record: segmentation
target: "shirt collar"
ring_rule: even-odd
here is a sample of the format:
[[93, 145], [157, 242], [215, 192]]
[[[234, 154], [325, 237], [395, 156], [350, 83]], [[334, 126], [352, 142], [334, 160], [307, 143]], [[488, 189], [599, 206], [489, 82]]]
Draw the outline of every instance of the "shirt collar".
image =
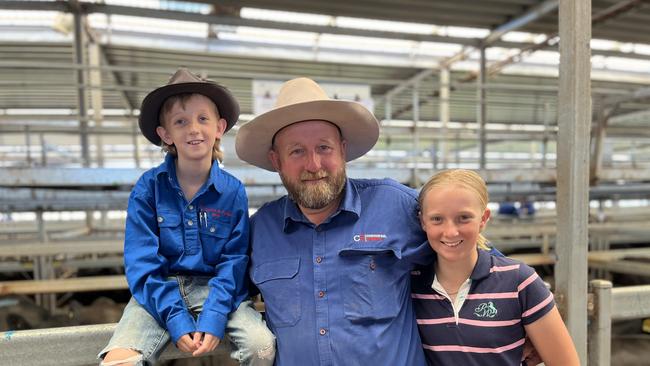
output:
[[[478, 280], [488, 276], [490, 274], [491, 264], [491, 255], [489, 251], [477, 248], [478, 258], [474, 268], [469, 278], [469, 279], [474, 280]], [[425, 277], [425, 283], [433, 283], [435, 274], [435, 263], [437, 260], [437, 255], [434, 255], [433, 261], [427, 268], [431, 269], [423, 273], [428, 277]]]
[[[359, 194], [354, 184], [350, 179], [346, 178], [346, 183], [343, 192], [343, 197], [337, 211], [329, 218], [325, 222], [325, 223], [341, 212], [346, 212], [352, 214], [358, 220], [361, 210], [361, 202]], [[291, 223], [298, 222], [309, 223], [295, 202], [286, 195], [284, 205], [284, 231], [287, 231]]]
[[[167, 153], [163, 163], [158, 168], [156, 172], [156, 177], [158, 177], [164, 173], [174, 184], [178, 185], [175, 163], [176, 159], [174, 155]], [[222, 193], [221, 189], [225, 184], [224, 178], [218, 160], [214, 160], [211, 167], [209, 177], [205, 185], [207, 189], [211, 184], [217, 192]]]
[[491, 264], [491, 255], [489, 251], [477, 248], [478, 254], [478, 259], [473, 271], [470, 277], [473, 280], [478, 280], [488, 276], [490, 274]]

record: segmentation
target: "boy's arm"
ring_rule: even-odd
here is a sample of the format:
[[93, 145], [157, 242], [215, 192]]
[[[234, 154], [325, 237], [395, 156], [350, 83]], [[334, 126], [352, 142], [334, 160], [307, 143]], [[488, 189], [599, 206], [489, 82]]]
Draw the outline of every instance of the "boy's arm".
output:
[[129, 200], [126, 223], [124, 254], [126, 276], [131, 291], [134, 297], [158, 322], [169, 331], [174, 344], [184, 335], [195, 331], [195, 324], [182, 299], [177, 281], [167, 279], [168, 273], [168, 260], [158, 253], [159, 245], [159, 235], [155, 206], [153, 198], [146, 194], [136, 194], [137, 185]]
[[248, 260], [249, 232], [248, 201], [243, 185], [240, 185], [233, 211], [234, 219], [233, 230], [223, 248], [219, 262], [215, 267], [215, 275], [209, 282], [210, 290], [197, 323], [197, 331], [209, 333], [223, 339], [229, 313], [237, 308], [247, 292], [245, 283]]

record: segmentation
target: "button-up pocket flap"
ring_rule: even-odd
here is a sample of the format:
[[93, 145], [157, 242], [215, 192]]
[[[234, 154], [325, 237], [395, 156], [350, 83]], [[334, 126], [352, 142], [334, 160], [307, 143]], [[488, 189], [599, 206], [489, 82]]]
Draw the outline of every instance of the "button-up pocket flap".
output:
[[253, 273], [253, 282], [258, 285], [271, 280], [280, 279], [289, 279], [295, 277], [298, 272], [300, 263], [300, 258], [296, 257], [297, 258], [287, 258], [261, 264], [255, 267]]
[[158, 226], [161, 227], [175, 227], [181, 224], [181, 218], [180, 214], [171, 212], [160, 212], [159, 210], [157, 218]]
[[228, 238], [232, 230], [231, 218], [227, 217], [221, 217], [219, 218], [208, 218], [206, 223], [199, 219], [200, 231], [203, 234], [220, 238]]
[[395, 256], [396, 258], [401, 259], [401, 251], [393, 248], [383, 247], [372, 247], [368, 246], [364, 247], [355, 245], [354, 247], [349, 247], [340, 249], [337, 255], [344, 257], [354, 256], [371, 255], [382, 255], [391, 254]]

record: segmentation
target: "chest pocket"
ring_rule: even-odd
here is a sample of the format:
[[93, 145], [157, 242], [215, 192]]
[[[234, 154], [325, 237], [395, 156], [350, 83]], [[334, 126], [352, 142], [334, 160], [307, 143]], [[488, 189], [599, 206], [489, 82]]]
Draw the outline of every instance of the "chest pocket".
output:
[[254, 267], [252, 271], [252, 280], [259, 289], [263, 296], [266, 304], [266, 311], [268, 319], [274, 327], [286, 327], [293, 326], [300, 320], [301, 314], [301, 303], [299, 293], [299, 278], [298, 274], [300, 265], [300, 257], [286, 258], [275, 261], [262, 263]]
[[408, 295], [407, 282], [406, 276], [409, 272], [401, 270], [398, 264], [401, 253], [393, 249], [382, 247], [369, 247], [365, 248], [345, 248], [340, 250], [338, 254], [342, 264], [341, 268], [345, 269], [340, 277], [343, 291], [343, 300], [345, 317], [353, 322], [364, 322], [386, 320], [396, 317], [401, 309], [402, 297]]
[[159, 249], [159, 253], [165, 256], [178, 256], [182, 254], [183, 248], [183, 239], [181, 223], [181, 216], [177, 213], [169, 211], [158, 211], [157, 220], [160, 234]]
[[199, 220], [200, 229], [199, 230], [203, 256], [204, 261], [208, 264], [213, 265], [218, 264], [223, 248], [228, 240], [232, 231], [232, 217], [228, 216], [212, 217], [208, 214], [207, 220], [204, 222]]

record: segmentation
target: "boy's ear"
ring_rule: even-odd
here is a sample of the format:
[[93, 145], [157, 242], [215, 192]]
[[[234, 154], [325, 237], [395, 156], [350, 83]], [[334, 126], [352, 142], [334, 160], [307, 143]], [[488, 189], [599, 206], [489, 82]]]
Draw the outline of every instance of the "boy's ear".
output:
[[160, 126], [159, 125], [156, 129], [156, 132], [163, 142], [168, 145], [173, 145], [173, 142], [169, 134], [164, 127]]
[[227, 126], [227, 121], [223, 118], [219, 118], [217, 124], [217, 129], [219, 138], [220, 137], [223, 135], [225, 130]]

